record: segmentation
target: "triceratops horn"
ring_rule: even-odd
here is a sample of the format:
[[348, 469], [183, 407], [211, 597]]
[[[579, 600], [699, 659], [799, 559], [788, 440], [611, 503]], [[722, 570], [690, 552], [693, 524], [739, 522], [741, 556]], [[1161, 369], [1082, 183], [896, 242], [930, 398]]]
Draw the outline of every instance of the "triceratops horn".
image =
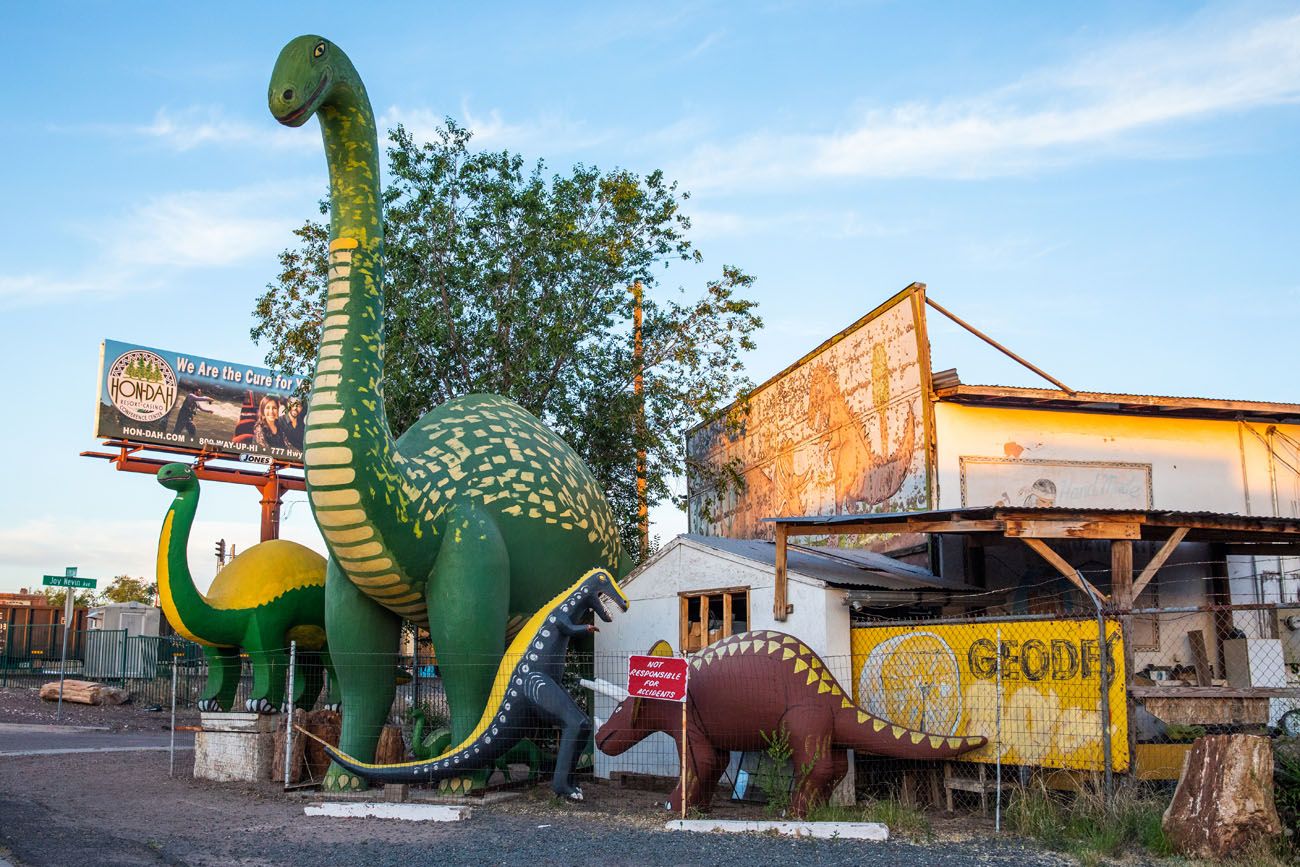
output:
[[628, 694], [627, 690], [602, 679], [598, 679], [594, 681], [583, 679], [579, 682], [583, 687], [587, 688], [621, 702], [628, 698]]

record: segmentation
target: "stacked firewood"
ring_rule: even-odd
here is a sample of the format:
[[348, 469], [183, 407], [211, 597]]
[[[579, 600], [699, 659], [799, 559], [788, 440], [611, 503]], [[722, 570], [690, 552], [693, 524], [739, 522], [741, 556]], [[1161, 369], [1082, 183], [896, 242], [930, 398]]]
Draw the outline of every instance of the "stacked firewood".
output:
[[[95, 682], [68, 679], [63, 681], [63, 701], [92, 705], [119, 705], [126, 701], [130, 695], [127, 691]], [[40, 699], [56, 702], [59, 698], [60, 686], [58, 680], [44, 685], [39, 690]]]

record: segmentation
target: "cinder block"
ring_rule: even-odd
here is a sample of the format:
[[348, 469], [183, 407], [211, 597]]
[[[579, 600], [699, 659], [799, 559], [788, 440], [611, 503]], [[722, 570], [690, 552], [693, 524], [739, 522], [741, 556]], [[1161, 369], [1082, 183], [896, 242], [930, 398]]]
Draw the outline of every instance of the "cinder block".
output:
[[266, 715], [242, 713], [204, 713], [201, 717], [201, 730], [196, 733], [194, 778], [218, 781], [264, 781], [269, 779], [274, 749], [274, 732], [285, 721], [278, 715]]

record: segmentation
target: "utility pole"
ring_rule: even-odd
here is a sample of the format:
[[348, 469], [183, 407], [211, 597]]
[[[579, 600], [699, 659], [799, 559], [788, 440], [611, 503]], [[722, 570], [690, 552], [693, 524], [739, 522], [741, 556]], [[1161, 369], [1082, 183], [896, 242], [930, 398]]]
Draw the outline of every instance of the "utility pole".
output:
[[643, 370], [643, 284], [637, 279], [630, 289], [634, 301], [633, 314], [634, 349], [633, 354], [634, 376], [634, 392], [637, 416], [636, 435], [638, 440], [636, 474], [638, 533], [640, 548], [639, 558], [642, 562], [648, 558], [649, 536], [647, 493], [647, 453], [645, 448], [646, 430]]

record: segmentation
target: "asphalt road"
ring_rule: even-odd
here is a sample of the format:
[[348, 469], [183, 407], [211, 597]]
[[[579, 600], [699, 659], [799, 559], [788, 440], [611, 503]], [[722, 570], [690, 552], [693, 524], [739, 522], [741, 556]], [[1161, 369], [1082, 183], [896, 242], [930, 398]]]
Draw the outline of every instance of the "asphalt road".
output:
[[[165, 751], [169, 748], [171, 732], [119, 732], [89, 727], [17, 723], [0, 723], [0, 758], [10, 757], [70, 754], [100, 752]], [[177, 732], [176, 743], [178, 749], [193, 749], [193, 732]]]

